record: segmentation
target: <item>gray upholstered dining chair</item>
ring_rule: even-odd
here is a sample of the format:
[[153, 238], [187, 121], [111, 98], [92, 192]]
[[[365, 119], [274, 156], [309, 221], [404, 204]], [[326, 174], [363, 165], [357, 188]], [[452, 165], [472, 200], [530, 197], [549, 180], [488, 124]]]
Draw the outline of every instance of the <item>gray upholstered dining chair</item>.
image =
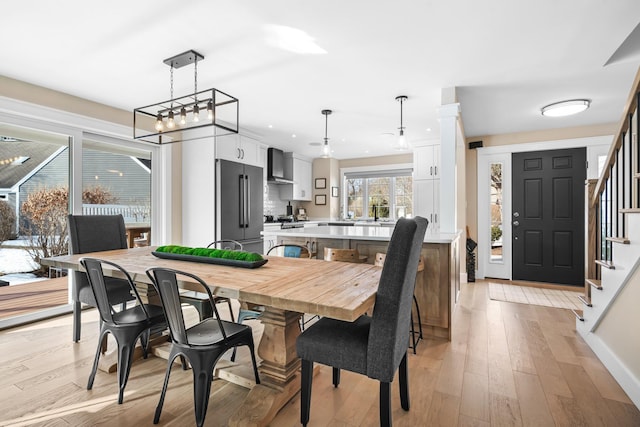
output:
[[[79, 254], [118, 249], [127, 249], [128, 245], [124, 220], [122, 215], [68, 215], [69, 254]], [[81, 271], [73, 271], [72, 282], [73, 326], [73, 340], [78, 343], [81, 333], [81, 303], [96, 307], [96, 301], [88, 281], [87, 275]], [[123, 308], [126, 303], [135, 299], [126, 280], [115, 278], [105, 278], [110, 288], [109, 298], [112, 305], [123, 304]]]
[[364, 315], [352, 323], [324, 317], [301, 333], [296, 342], [297, 353], [302, 362], [301, 423], [306, 426], [309, 421], [313, 372], [313, 363], [317, 362], [332, 367], [334, 387], [339, 385], [341, 368], [364, 375], [380, 381], [380, 426], [390, 426], [392, 422], [390, 385], [398, 368], [401, 405], [404, 410], [409, 410], [407, 351], [409, 337], [412, 300], [421, 248], [428, 221], [420, 216], [413, 219], [401, 218], [397, 223], [388, 246], [387, 254], [381, 274], [372, 316]]

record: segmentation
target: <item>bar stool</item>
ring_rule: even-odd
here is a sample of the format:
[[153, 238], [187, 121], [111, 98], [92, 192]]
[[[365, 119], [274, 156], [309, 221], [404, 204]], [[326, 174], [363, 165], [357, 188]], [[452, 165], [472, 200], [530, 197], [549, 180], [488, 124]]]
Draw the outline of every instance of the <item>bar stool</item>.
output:
[[367, 261], [368, 257], [360, 255], [357, 249], [344, 249], [328, 248], [324, 248], [324, 261], [338, 261], [342, 262], [363, 263]]
[[[416, 332], [413, 319], [413, 312], [411, 318], [411, 346], [409, 347], [413, 349], [414, 354], [416, 354], [416, 349], [418, 341], [423, 338], [423, 330], [422, 328], [420, 311], [417, 299], [413, 294], [413, 300], [417, 315], [418, 319], [418, 326], [419, 330]], [[380, 267], [384, 265], [386, 254], [382, 253], [376, 253], [374, 265]], [[422, 254], [419, 259], [419, 262], [417, 270], [417, 274], [420, 274], [424, 269], [424, 259]]]

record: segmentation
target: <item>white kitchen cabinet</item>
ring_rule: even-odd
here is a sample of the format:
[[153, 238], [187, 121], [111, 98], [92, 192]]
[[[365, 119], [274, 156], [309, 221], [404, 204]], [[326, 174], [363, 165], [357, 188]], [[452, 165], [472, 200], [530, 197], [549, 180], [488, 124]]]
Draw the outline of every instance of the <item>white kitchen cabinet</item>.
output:
[[265, 146], [255, 139], [245, 135], [236, 134], [226, 135], [220, 137], [216, 137], [216, 158], [223, 159], [264, 168], [265, 166]]
[[281, 200], [312, 201], [312, 164], [311, 160], [307, 158], [294, 153], [289, 152], [284, 154], [284, 177], [295, 182], [292, 184], [279, 185]]
[[[277, 245], [277, 236], [273, 235], [265, 235], [263, 242], [263, 254], [267, 254], [270, 248]], [[276, 231], [281, 229], [281, 224], [277, 223], [265, 223], [263, 227], [265, 232], [269, 232]]]
[[440, 146], [438, 143], [433, 145], [419, 145], [415, 147], [413, 151], [414, 165], [414, 179], [440, 179]]
[[428, 229], [432, 232], [438, 232], [440, 220], [439, 216], [440, 188], [440, 180], [436, 179], [425, 179], [421, 180], [413, 180], [414, 198], [414, 203], [413, 207], [414, 211], [414, 215], [419, 215], [429, 220], [429, 224]]
[[414, 165], [413, 181], [414, 195], [414, 214], [422, 216], [429, 220], [429, 226], [428, 230], [432, 232], [439, 232], [440, 214], [440, 143], [431, 142], [415, 146], [413, 151]]

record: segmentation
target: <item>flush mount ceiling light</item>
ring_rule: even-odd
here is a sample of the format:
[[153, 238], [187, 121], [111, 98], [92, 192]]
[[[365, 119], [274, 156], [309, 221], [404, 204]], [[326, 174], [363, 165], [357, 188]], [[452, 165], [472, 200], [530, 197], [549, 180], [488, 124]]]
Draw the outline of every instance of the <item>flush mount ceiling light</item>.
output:
[[[238, 132], [239, 99], [213, 88], [198, 92], [197, 83], [197, 69], [198, 61], [202, 61], [205, 57], [192, 49], [162, 61], [170, 67], [170, 100], [134, 109], [133, 114], [134, 139], [153, 143], [158, 145], [183, 141], [219, 136]], [[194, 64], [194, 93], [175, 98], [173, 92], [173, 82], [174, 70], [190, 64]]]
[[409, 149], [408, 143], [404, 134], [403, 117], [403, 102], [407, 100], [409, 97], [402, 95], [395, 98], [395, 100], [400, 102], [400, 118], [399, 137], [395, 144], [393, 148], [400, 151], [405, 151]]
[[325, 158], [329, 158], [331, 153], [329, 142], [329, 139], [327, 135], [328, 125], [328, 115], [332, 114], [332, 110], [325, 109], [320, 112], [324, 115], [325, 115], [325, 132], [324, 143], [322, 147], [322, 157]]
[[555, 103], [544, 106], [541, 110], [542, 116], [555, 117], [562, 117], [571, 115], [579, 113], [589, 108], [591, 101], [586, 99], [576, 99], [574, 100], [569, 100]]

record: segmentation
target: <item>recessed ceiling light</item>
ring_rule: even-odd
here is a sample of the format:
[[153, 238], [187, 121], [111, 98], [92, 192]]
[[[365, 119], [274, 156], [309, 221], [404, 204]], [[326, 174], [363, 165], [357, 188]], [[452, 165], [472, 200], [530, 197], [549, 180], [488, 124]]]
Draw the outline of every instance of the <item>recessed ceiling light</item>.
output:
[[273, 128], [273, 125], [269, 124], [268, 127], [269, 129]]
[[581, 112], [589, 108], [591, 101], [586, 99], [576, 99], [574, 100], [569, 100], [555, 103], [542, 107], [541, 111], [542, 115], [552, 117], [562, 117], [576, 114]]
[[431, 132], [433, 130], [431, 128], [427, 128], [426, 130], [427, 132]]
[[296, 134], [292, 134], [292, 138], [296, 138]]

